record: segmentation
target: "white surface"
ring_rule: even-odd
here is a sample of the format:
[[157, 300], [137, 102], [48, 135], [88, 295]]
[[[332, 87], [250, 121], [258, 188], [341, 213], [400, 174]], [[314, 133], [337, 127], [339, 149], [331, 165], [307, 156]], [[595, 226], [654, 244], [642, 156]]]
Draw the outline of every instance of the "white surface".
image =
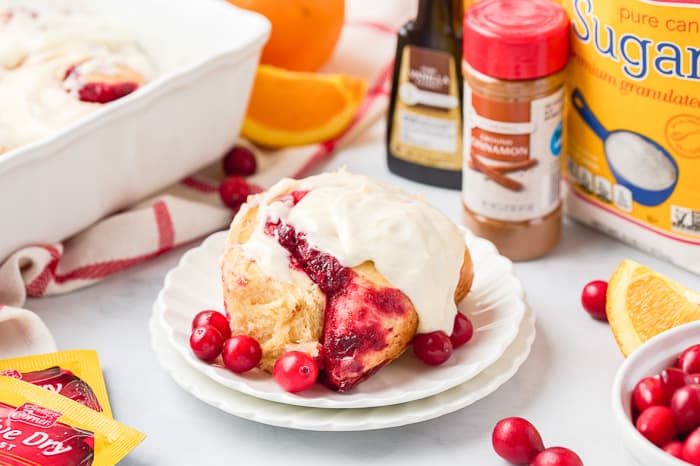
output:
[[642, 466], [682, 466], [687, 464], [668, 455], [648, 441], [636, 430], [631, 419], [631, 405], [630, 401], [634, 387], [642, 378], [658, 375], [663, 369], [674, 366], [679, 355], [682, 351], [691, 346], [700, 343], [700, 322], [693, 322], [670, 330], [649, 340], [634, 352], [619, 369], [612, 388], [612, 409], [625, 445], [636, 461], [635, 465]]
[[294, 405], [321, 408], [354, 408], [384, 406], [416, 400], [440, 393], [467, 381], [498, 360], [518, 335], [525, 310], [524, 296], [520, 283], [512, 274], [512, 263], [498, 254], [494, 245], [465, 231], [465, 238], [474, 262], [475, 280], [469, 295], [460, 304], [459, 309], [470, 318], [474, 326], [474, 336], [468, 344], [456, 350], [448, 361], [439, 367], [430, 367], [423, 364], [409, 351], [366, 381], [346, 393], [333, 392], [319, 385], [300, 394], [289, 394], [278, 386], [269, 374], [257, 370], [240, 375], [228, 371], [220, 360], [215, 364], [204, 363], [193, 355], [189, 345], [192, 318], [202, 309], [220, 309], [223, 294], [219, 264], [227, 236], [226, 232], [215, 233], [197, 247], [185, 254], [178, 266], [166, 276], [164, 287], [157, 300], [158, 318], [170, 344], [189, 365], [212, 380], [242, 393], [266, 400]]
[[33, 8], [67, 6], [109, 16], [127, 26], [155, 63], [158, 76], [136, 92], [106, 105], [46, 139], [12, 150], [0, 157], [0, 211], [5, 220], [0, 238], [0, 259], [19, 247], [30, 243], [58, 241], [76, 232], [107, 214], [125, 207], [220, 157], [236, 140], [246, 106], [260, 51], [269, 31], [269, 24], [263, 17], [231, 7], [215, 0], [185, 0], [174, 9], [167, 0], [106, 0], [98, 2], [83, 0], [0, 0], [0, 8], [11, 5]]
[[[537, 319], [537, 336], [530, 356], [515, 376], [495, 393], [462, 410], [427, 422], [380, 431], [347, 433], [307, 432], [267, 426], [236, 418], [204, 404], [178, 387], [160, 366], [150, 344], [148, 325], [152, 306], [167, 271], [175, 266], [186, 249], [182, 248], [123, 273], [93, 287], [64, 296], [29, 300], [27, 307], [38, 312], [53, 332], [60, 349], [89, 348], [99, 352], [116, 418], [147, 433], [149, 438], [121, 463], [125, 466], [185, 466], [232, 461], [241, 465], [336, 466], [417, 466], [434, 465], [507, 466], [491, 450], [490, 439], [493, 425], [504, 416], [524, 416], [537, 425], [547, 445], [564, 445], [577, 451], [587, 466], [625, 466], [628, 460], [609, 403], [614, 375], [623, 359], [606, 324], [593, 320], [581, 309], [579, 298], [583, 285], [594, 278], [607, 279], [616, 265], [625, 257], [644, 263], [692, 288], [700, 291], [700, 278], [579, 225], [566, 222], [561, 243], [544, 259], [516, 264], [513, 269], [521, 281]], [[460, 193], [425, 186], [390, 175], [386, 169], [383, 125], [378, 125], [366, 137], [319, 169], [333, 169], [344, 166], [419, 193], [454, 219], [461, 220]]]
[[499, 360], [465, 383], [436, 395], [407, 403], [373, 408], [329, 409], [302, 407], [266, 401], [234, 392], [192, 369], [173, 348], [158, 316], [163, 310], [156, 302], [150, 326], [153, 345], [161, 364], [181, 387], [206, 403], [236, 416], [266, 424], [304, 430], [325, 431], [356, 431], [389, 428], [423, 421], [456, 411], [481, 399], [496, 390], [515, 374], [529, 353], [535, 336], [534, 317], [531, 311], [527, 310], [516, 338], [508, 347]]

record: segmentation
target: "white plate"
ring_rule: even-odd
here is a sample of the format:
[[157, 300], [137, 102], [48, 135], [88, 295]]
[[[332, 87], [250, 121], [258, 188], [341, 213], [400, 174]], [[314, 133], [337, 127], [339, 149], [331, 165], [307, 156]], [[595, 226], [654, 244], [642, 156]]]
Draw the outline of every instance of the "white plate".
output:
[[268, 374], [257, 370], [238, 376], [220, 365], [206, 364], [195, 357], [188, 346], [192, 319], [199, 310], [210, 308], [222, 309], [222, 295], [219, 262], [227, 234], [223, 232], [212, 235], [200, 246], [186, 253], [177, 267], [168, 273], [157, 301], [163, 312], [159, 314], [168, 339], [188, 364], [213, 380], [229, 388], [266, 400], [300, 406], [323, 408], [361, 408], [383, 406], [408, 402], [437, 394], [467, 381], [498, 360], [517, 335], [526, 308], [520, 282], [512, 275], [512, 263], [497, 252], [493, 244], [465, 231], [465, 238], [473, 258], [475, 278], [472, 290], [459, 307], [473, 322], [475, 329], [474, 337], [467, 345], [455, 351], [449, 361], [438, 367], [426, 366], [416, 359], [410, 351], [349, 392], [337, 393], [319, 385], [300, 394], [290, 394], [281, 389]]
[[271, 402], [248, 396], [227, 388], [203, 375], [187, 364], [170, 343], [159, 319], [155, 315], [151, 320], [152, 343], [161, 364], [179, 386], [202, 401], [232, 415], [264, 424], [295, 429], [321, 431], [355, 431], [381, 429], [401, 426], [429, 420], [461, 409], [483, 398], [496, 390], [513, 376], [528, 356], [535, 336], [534, 315], [527, 309], [517, 337], [498, 361], [467, 382], [437, 395], [407, 403], [382, 407], [351, 409], [330, 409], [301, 407]]

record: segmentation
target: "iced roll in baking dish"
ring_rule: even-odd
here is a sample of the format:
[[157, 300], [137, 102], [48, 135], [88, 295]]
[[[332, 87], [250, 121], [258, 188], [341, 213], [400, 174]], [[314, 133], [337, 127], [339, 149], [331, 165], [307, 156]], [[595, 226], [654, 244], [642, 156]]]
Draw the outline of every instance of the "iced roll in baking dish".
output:
[[107, 103], [131, 93], [154, 75], [152, 63], [129, 32], [103, 17], [67, 11], [39, 12], [19, 8], [0, 12], [0, 154], [25, 144], [39, 140]]
[[251, 197], [234, 219], [221, 263], [225, 303], [233, 333], [253, 336], [262, 346], [261, 368], [271, 372], [276, 359], [286, 351], [299, 350], [317, 357], [321, 371], [320, 381], [332, 389], [345, 392], [400, 355], [416, 335], [437, 331], [451, 334], [457, 310], [456, 303], [468, 293], [473, 278], [471, 258], [465, 244], [464, 235], [452, 221], [420, 198], [377, 183], [364, 176], [340, 172], [315, 176], [301, 180], [284, 179], [266, 192]]

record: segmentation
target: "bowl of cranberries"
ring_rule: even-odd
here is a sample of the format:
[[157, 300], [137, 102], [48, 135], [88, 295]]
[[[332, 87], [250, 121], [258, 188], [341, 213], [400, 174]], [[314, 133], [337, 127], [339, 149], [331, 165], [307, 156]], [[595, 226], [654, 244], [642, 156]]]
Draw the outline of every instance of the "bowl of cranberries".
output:
[[686, 324], [667, 331], [651, 339], [641, 346], [626, 360], [617, 373], [613, 389], [613, 414], [620, 427], [624, 444], [638, 466], [667, 466], [700, 465], [700, 321]]

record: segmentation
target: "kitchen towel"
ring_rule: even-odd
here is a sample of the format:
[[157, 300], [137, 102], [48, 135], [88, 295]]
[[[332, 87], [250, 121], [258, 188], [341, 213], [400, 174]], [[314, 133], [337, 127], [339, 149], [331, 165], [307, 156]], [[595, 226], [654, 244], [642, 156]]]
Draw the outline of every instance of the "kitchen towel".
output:
[[50, 353], [56, 351], [56, 346], [54, 340], [45, 324], [35, 313], [23, 309], [0, 305], [0, 359], [12, 358], [36, 354]]
[[[21, 306], [28, 296], [37, 297], [68, 292], [97, 282], [125, 269], [153, 258], [180, 245], [196, 240], [211, 232], [226, 228], [232, 219], [232, 212], [219, 200], [218, 185], [223, 177], [220, 166], [212, 166], [123, 211], [105, 218], [62, 243], [30, 245], [12, 254], [0, 267], [0, 304]], [[338, 46], [332, 58], [322, 71], [346, 73], [368, 79], [368, 92], [351, 127], [338, 138], [324, 143], [275, 151], [263, 151], [241, 141], [255, 152], [258, 163], [258, 172], [248, 180], [265, 188], [284, 177], [298, 177], [352, 141], [382, 116], [387, 109], [397, 28], [416, 13], [415, 0], [349, 0], [347, 6], [347, 20]]]

